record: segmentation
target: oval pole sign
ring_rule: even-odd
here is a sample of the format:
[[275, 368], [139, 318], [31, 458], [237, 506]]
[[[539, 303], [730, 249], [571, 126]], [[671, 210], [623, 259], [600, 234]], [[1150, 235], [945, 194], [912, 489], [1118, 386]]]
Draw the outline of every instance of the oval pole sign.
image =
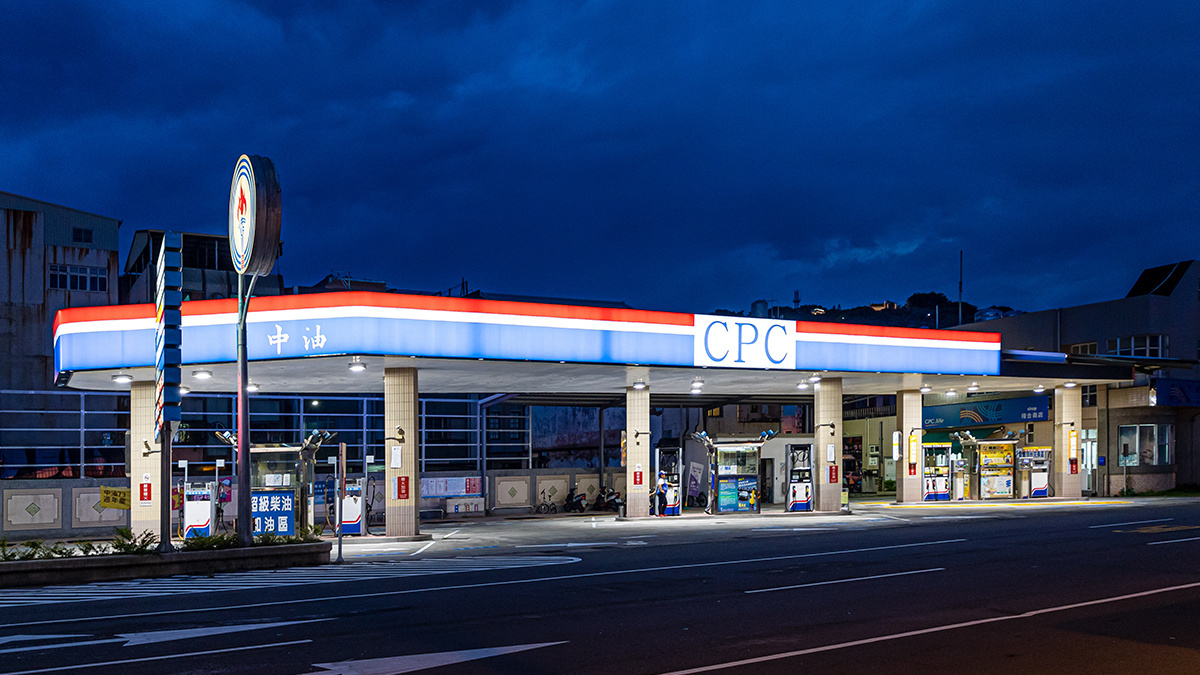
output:
[[280, 188], [273, 164], [268, 157], [242, 155], [237, 161], [231, 185], [229, 205], [229, 240], [233, 265], [238, 274], [269, 274], [279, 255], [281, 214]]

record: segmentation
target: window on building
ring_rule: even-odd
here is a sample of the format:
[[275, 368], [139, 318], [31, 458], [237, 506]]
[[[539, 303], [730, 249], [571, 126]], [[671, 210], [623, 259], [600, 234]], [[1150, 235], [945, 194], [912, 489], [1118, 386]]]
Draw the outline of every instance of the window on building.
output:
[[1069, 350], [1070, 354], [1083, 355], [1093, 355], [1097, 354], [1097, 342], [1088, 342], [1070, 345]]
[[1108, 354], [1124, 356], [1138, 356], [1154, 358], [1168, 357], [1168, 337], [1161, 335], [1142, 335], [1129, 337], [1113, 338], [1108, 339], [1107, 350]]
[[706, 417], [713, 418], [721, 418], [723, 415], [723, 407], [720, 406], [712, 408], [706, 410]]
[[1096, 407], [1097, 403], [1097, 385], [1083, 385], [1081, 388], [1081, 403], [1082, 407]]
[[76, 227], [72, 229], [72, 243], [84, 245], [93, 245], [93, 232], [91, 228], [86, 228]]
[[1035, 427], [1034, 423], [1026, 423], [1026, 429], [1025, 444], [1030, 444], [1034, 443], [1034, 431]]
[[74, 266], [51, 264], [48, 268], [48, 286], [52, 289], [79, 291], [108, 292], [108, 278], [106, 269], [98, 267]]
[[1174, 424], [1142, 424], [1140, 425], [1120, 425], [1119, 430], [1119, 439], [1118, 454], [1119, 466], [1137, 466], [1141, 465], [1154, 466], [1170, 465], [1173, 460]]

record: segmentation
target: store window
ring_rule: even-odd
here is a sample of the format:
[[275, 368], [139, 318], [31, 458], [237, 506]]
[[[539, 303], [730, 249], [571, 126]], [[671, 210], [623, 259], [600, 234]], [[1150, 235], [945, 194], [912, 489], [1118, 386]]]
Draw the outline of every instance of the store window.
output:
[[1160, 466], [1169, 465], [1173, 462], [1174, 425], [1168, 424], [1156, 425], [1151, 424], [1121, 425], [1119, 429], [1118, 466]]
[[1076, 355], [1095, 355], [1097, 352], [1097, 342], [1087, 342], [1070, 345], [1069, 352]]
[[93, 245], [93, 232], [91, 228], [84, 228], [76, 227], [72, 229], [72, 244]]
[[1168, 357], [1168, 337], [1161, 335], [1142, 335], [1129, 337], [1111, 338], [1107, 340], [1107, 353], [1112, 355], [1129, 356], [1138, 356], [1154, 358]]

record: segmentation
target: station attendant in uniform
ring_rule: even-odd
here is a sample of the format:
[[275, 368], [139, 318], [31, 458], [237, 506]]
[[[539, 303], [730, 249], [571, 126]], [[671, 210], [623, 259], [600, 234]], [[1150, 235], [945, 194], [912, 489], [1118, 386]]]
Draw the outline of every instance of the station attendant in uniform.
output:
[[665, 471], [659, 470], [655, 493], [657, 506], [655, 514], [661, 517], [665, 513], [668, 484]]

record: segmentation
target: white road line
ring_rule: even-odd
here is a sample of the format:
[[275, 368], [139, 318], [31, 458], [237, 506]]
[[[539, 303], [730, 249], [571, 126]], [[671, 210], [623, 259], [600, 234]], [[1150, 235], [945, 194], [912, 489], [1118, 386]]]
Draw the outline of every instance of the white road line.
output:
[[1148, 545], [1153, 545], [1166, 544], [1177, 543], [1200, 540], [1200, 537], [1193, 537], [1189, 538], [1173, 540], [1168, 540], [1152, 542], [1149, 542]]
[[6, 675], [31, 675], [37, 673], [41, 673], [80, 669], [85, 668], [155, 661], [235, 652], [312, 643], [311, 639], [300, 640], [268, 644], [247, 646], [159, 656], [128, 659], [74, 665], [12, 672]]
[[452, 531], [443, 535], [442, 534], [443, 539], [447, 539], [461, 530], [461, 528]]
[[423, 552], [429, 548], [436, 542], [431, 541], [410, 555], [417, 555]]
[[0, 589], [0, 608], [65, 603], [141, 598], [180, 594], [192, 594], [280, 587], [304, 583], [315, 584], [435, 575], [541, 566], [579, 562], [579, 558], [562, 556], [475, 556], [394, 561], [379, 563], [360, 563], [256, 572], [227, 573], [213, 577], [181, 577], [98, 583], [80, 586], [58, 586], [23, 589]]
[[1138, 521], [1122, 522], [1118, 523], [1089, 526], [1089, 529], [1096, 529], [1129, 525], [1165, 522], [1174, 520], [1174, 518], [1165, 518], [1159, 519]]
[[517, 545], [513, 548], [551, 548], [574, 547], [584, 547], [618, 545], [618, 542], [577, 542], [575, 543], [557, 543], [547, 544], [525, 545]]
[[1200, 588], [1200, 581], [1187, 584], [1158, 588], [1140, 592], [1030, 611], [1020, 614], [994, 617], [933, 627], [857, 640], [774, 654], [666, 673], [661, 675], [689, 675], [779, 660], [816, 653], [824, 652], [923, 635], [1011, 620], [1035, 617], [1041, 615], [1116, 602], [1159, 594], [1195, 588]]
[[744, 594], [751, 594], [811, 587], [846, 583], [902, 576], [926, 573], [940, 571], [944, 571], [946, 568], [931, 568], [927, 569], [868, 576], [862, 577], [809, 583], [762, 589], [746, 590]]
[[527, 579], [476, 583], [447, 586], [351, 594], [213, 607], [203, 607], [122, 614], [110, 614], [92, 617], [67, 618], [0, 624], [0, 628], [85, 622], [90, 621], [170, 615], [183, 613], [196, 614], [203, 612], [238, 610], [344, 600], [352, 600], [455, 590], [462, 590], [612, 576], [684, 569], [689, 569], [834, 556], [854, 553], [915, 548], [965, 542], [967, 538], [952, 539], [812, 553], [795, 554], [736, 560], [705, 562], [565, 575]]

